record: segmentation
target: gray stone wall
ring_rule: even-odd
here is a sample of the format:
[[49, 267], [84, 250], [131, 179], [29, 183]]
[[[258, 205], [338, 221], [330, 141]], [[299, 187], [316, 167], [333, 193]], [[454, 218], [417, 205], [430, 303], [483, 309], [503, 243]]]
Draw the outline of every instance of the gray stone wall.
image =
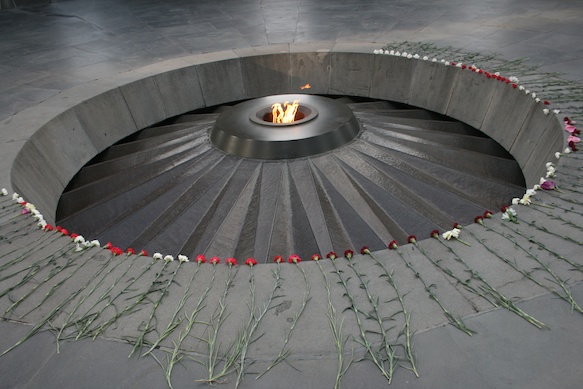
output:
[[[47, 109], [47, 116], [55, 115], [38, 128], [28, 128], [31, 136], [18, 152], [11, 170], [12, 184], [15, 190], [42, 209], [48, 220], [53, 220], [61, 193], [78, 170], [99, 152], [134, 132], [170, 117], [203, 107], [274, 94], [288, 93], [339, 94], [391, 100], [406, 103], [447, 115], [480, 129], [508, 150], [521, 166], [528, 186], [534, 185], [545, 171], [545, 165], [565, 143], [564, 131], [558, 118], [554, 114], [544, 115], [542, 104], [537, 104], [531, 97], [504, 83], [492, 81], [477, 73], [444, 64], [362, 52], [341, 51], [332, 46], [302, 51], [302, 44], [270, 52], [258, 52], [251, 49], [237, 53], [232, 51], [193, 56], [164, 62], [72, 89], [41, 104]], [[301, 91], [299, 86], [311, 84], [313, 89]]]

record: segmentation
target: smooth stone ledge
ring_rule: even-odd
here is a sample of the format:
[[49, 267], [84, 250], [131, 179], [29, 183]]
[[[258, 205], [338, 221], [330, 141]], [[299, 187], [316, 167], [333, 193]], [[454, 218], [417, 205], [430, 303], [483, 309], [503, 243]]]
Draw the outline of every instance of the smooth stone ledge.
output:
[[[278, 45], [194, 55], [168, 60], [84, 84], [61, 93], [0, 123], [0, 150], [3, 156], [0, 178], [7, 183], [9, 173], [12, 189], [42, 210], [47, 222], [54, 222], [58, 201], [67, 185], [81, 167], [106, 148], [136, 131], [182, 113], [209, 106], [276, 94], [297, 93], [350, 95], [402, 102], [447, 115], [479, 129], [506, 148], [516, 159], [523, 171], [527, 186], [536, 184], [554, 153], [564, 147], [566, 136], [559, 119], [554, 114], [544, 115], [543, 105], [521, 91], [466, 69], [425, 61], [372, 53], [378, 44], [318, 42], [303, 44]], [[300, 87], [309, 83], [312, 88], [301, 91]]]

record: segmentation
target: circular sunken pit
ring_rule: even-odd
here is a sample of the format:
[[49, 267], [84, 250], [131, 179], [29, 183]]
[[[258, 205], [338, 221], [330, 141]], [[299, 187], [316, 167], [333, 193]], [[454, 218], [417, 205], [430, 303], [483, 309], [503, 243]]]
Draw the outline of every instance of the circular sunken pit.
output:
[[[211, 141], [218, 148], [230, 154], [242, 157], [273, 160], [303, 157], [319, 154], [335, 149], [353, 140], [359, 134], [360, 126], [352, 111], [347, 105], [329, 98], [311, 95], [288, 94], [259, 98], [241, 103], [222, 113], [218, 118], [210, 134]], [[283, 103], [300, 100], [294, 122], [286, 123], [273, 123], [272, 118], [272, 104]]]

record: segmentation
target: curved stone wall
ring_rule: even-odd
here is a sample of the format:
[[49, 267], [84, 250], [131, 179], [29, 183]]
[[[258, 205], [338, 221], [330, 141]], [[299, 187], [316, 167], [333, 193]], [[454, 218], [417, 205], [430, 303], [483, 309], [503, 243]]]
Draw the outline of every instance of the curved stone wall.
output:
[[[53, 221], [60, 195], [68, 183], [82, 166], [106, 148], [134, 132], [173, 116], [204, 107], [274, 94], [297, 93], [362, 96], [406, 103], [450, 116], [481, 130], [509, 150], [523, 170], [527, 186], [533, 186], [545, 170], [545, 163], [564, 146], [565, 138], [561, 123], [554, 114], [544, 115], [542, 104], [522, 92], [502, 82], [495, 82], [477, 73], [440, 63], [373, 54], [370, 45], [365, 45], [355, 52], [338, 45], [333, 46], [306, 44], [294, 46], [286, 45], [199, 55], [167, 61], [71, 89], [41, 104], [52, 118], [37, 129], [27, 129], [32, 134], [19, 151], [12, 166], [11, 175], [13, 188], [42, 210], [48, 222]], [[300, 91], [300, 85], [311, 84], [311, 89]]]

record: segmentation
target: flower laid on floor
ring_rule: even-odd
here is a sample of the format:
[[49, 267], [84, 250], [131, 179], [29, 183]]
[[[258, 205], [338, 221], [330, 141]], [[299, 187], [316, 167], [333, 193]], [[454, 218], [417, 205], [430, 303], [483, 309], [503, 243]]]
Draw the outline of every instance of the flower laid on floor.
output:
[[507, 220], [512, 222], [518, 224], [517, 215], [517, 213], [513, 208], [506, 206], [501, 209], [502, 213], [503, 212], [502, 216], [502, 220]]
[[352, 250], [349, 249], [344, 252], [344, 257], [348, 259], [351, 259], [353, 257], [354, 253]]
[[174, 261], [174, 257], [171, 255], [167, 255], [165, 256], [164, 257], [164, 261], [167, 263]]
[[319, 261], [322, 257], [321, 258], [320, 254], [313, 254], [311, 258], [314, 261]]
[[206, 259], [204, 255], [200, 254], [198, 255], [197, 256], [195, 260], [196, 263], [200, 265], [201, 264], [206, 262]]
[[257, 266], [257, 262], [256, 260], [252, 258], [248, 258], [245, 262], [245, 264], [251, 267], [255, 266], [256, 264]]
[[288, 262], [291, 263], [297, 263], [301, 262], [301, 258], [297, 255], [296, 254], [293, 254], [289, 257]]
[[336, 258], [337, 258], [337, 254], [334, 252], [332, 251], [328, 253], [326, 257], [333, 260]]
[[225, 261], [226, 263], [229, 267], [236, 266], [237, 266], [237, 262], [235, 258], [227, 258]]
[[274, 262], [278, 263], [282, 263], [284, 260], [282, 256], [279, 255], [274, 258]]
[[220, 258], [216, 257], [212, 257], [209, 261], [212, 265], [216, 265], [220, 263]]
[[189, 260], [187, 256], [181, 254], [179, 255], [178, 256], [178, 260], [182, 263], [189, 262]]

